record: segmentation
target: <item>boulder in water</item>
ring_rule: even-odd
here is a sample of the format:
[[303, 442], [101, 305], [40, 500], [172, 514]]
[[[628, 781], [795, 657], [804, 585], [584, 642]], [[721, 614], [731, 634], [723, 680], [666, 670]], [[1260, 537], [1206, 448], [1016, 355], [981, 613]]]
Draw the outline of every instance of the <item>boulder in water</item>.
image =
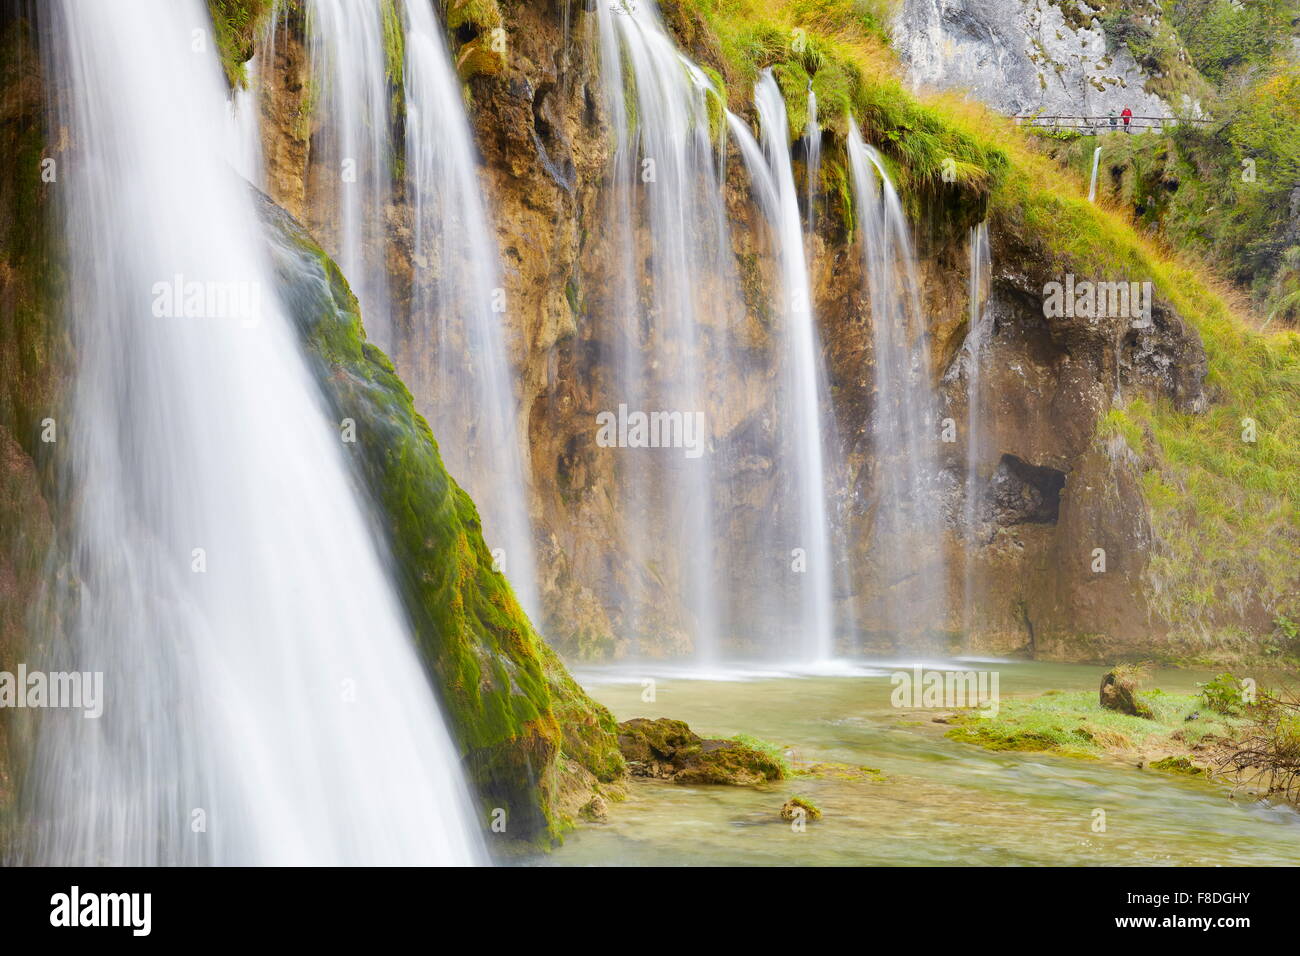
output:
[[618, 744], [632, 775], [669, 780], [683, 784], [751, 785], [785, 778], [785, 768], [779, 759], [740, 740], [705, 739], [694, 733], [685, 722], [668, 718], [655, 719], [636, 718], [618, 724]]
[[820, 819], [822, 813], [819, 808], [805, 798], [793, 796], [782, 807], [781, 814], [782, 820], [792, 821], [798, 818], [801, 812], [805, 821], [810, 822]]

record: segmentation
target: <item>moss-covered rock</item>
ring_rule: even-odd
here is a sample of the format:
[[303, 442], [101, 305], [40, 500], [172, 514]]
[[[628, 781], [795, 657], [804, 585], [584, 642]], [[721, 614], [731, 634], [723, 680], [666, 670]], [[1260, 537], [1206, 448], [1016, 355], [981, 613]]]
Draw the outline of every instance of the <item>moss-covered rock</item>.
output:
[[611, 715], [583, 693], [532, 627], [503, 575], [494, 569], [474, 503], [446, 471], [428, 423], [414, 411], [412, 398], [385, 354], [366, 340], [357, 302], [337, 266], [290, 214], [263, 197], [261, 201], [283, 298], [297, 324], [334, 414], [354, 422], [356, 443], [348, 445], [355, 470], [381, 516], [396, 578], [417, 643], [430, 669], [462, 752], [467, 774], [479, 793], [486, 816], [498, 807], [506, 810], [506, 837], [537, 842], [557, 839], [567, 820], [560, 808], [561, 795], [572, 802], [571, 776], [580, 771], [584, 781], [615, 782], [625, 773]]
[[1205, 775], [1205, 770], [1194, 763], [1187, 756], [1173, 755], [1154, 762], [1149, 765], [1151, 769], [1166, 772], [1191, 776]]
[[618, 743], [632, 775], [664, 779], [683, 784], [751, 785], [784, 778], [787, 770], [781, 760], [766, 750], [740, 739], [705, 739], [694, 733], [685, 722], [668, 718], [657, 719], [635, 718], [618, 725]]
[[1133, 716], [1148, 718], [1153, 716], [1150, 707], [1138, 697], [1138, 687], [1143, 673], [1139, 669], [1128, 666], [1117, 666], [1103, 676], [1099, 690], [1099, 702], [1102, 707]]
[[790, 821], [801, 819], [811, 822], [821, 819], [822, 811], [810, 801], [800, 796], [792, 796], [783, 806], [781, 810], [781, 816], [783, 820]]

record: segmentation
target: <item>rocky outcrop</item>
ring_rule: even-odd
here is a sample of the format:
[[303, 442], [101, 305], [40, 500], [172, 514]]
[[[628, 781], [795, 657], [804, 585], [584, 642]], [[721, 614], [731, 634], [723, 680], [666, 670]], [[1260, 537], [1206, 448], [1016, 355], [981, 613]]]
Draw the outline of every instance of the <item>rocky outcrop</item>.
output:
[[[1100, 116], [1130, 108], [1134, 115], [1160, 117], [1172, 115], [1169, 103], [1152, 89], [1151, 80], [1114, 27], [1108, 37], [1103, 21], [1104, 3], [1091, 6], [1081, 0], [903, 0], [893, 22], [893, 39], [915, 85], [966, 90], [1002, 113], [1083, 116]], [[1159, 3], [1132, 3], [1141, 9], [1134, 14], [1143, 31], [1153, 33], [1163, 17]]]
[[682, 721], [665, 718], [655, 719], [635, 718], [618, 724], [618, 743], [631, 775], [667, 780], [680, 784], [751, 785], [784, 778], [785, 770], [781, 762], [769, 754], [738, 740], [700, 738]]

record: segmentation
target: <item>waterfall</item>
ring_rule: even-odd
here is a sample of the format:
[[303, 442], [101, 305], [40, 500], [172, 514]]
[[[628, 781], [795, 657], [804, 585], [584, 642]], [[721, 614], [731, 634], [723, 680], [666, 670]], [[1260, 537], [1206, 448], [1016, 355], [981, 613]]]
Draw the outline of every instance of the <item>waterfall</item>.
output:
[[263, 165], [259, 123], [257, 114], [258, 102], [259, 67], [257, 57], [253, 57], [246, 64], [249, 85], [232, 91], [227, 106], [225, 133], [222, 139], [227, 151], [227, 160], [237, 173], [254, 185], [261, 187]]
[[[615, 136], [608, 218], [618, 277], [608, 291], [607, 315], [620, 324], [608, 338], [617, 343], [607, 359], [611, 380], [604, 396], [611, 411], [623, 403], [633, 410], [678, 412], [685, 416], [710, 411], [703, 376], [708, 367], [709, 321], [718, 322], [719, 299], [736, 290], [724, 203], [711, 141], [708, 98], [719, 95], [703, 72], [677, 51], [650, 0], [632, 0], [624, 4], [595, 4], [604, 101]], [[623, 627], [634, 642], [640, 632], [669, 625], [660, 619], [663, 591], [682, 596], [690, 616], [689, 627], [697, 660], [706, 664], [718, 658], [721, 629], [713, 518], [713, 461], [709, 451], [690, 461], [677, 450], [620, 450], [617, 493], [623, 525], [623, 564], [610, 585], [624, 609]]]
[[312, 139], [313, 158], [308, 193], [322, 222], [321, 235], [358, 298], [369, 337], [385, 350], [392, 350], [393, 336], [385, 253], [387, 235], [385, 213], [391, 198], [393, 148], [390, 135], [389, 94], [381, 3], [346, 0], [305, 0], [314, 113], [317, 124]]
[[436, 366], [429, 375], [415, 374], [417, 384], [429, 379], [429, 394], [419, 396], [451, 471], [467, 489], [483, 512], [485, 537], [523, 607], [534, 621], [541, 621], [523, 449], [527, 439], [519, 430], [512, 369], [503, 330], [506, 303], [499, 273], [498, 256], [481, 196], [470, 129], [441, 28], [426, 2], [407, 4], [405, 80], [407, 194], [411, 209], [415, 271], [410, 335], [416, 354], [428, 354], [431, 342]]
[[[397, 71], [385, 58], [382, 5], [331, 0], [308, 0], [308, 33], [314, 83], [321, 89], [316, 116], [323, 158], [312, 162], [313, 175], [333, 189], [312, 189], [313, 216], [338, 231], [338, 262], [357, 292], [368, 334], [390, 353], [436, 435], [448, 469], [476, 501], [498, 569], [508, 577], [521, 605], [535, 622], [541, 619], [526, 470], [526, 436], [521, 433], [505, 327], [507, 304], [499, 271], [499, 258], [482, 197], [470, 127], [441, 27], [428, 0], [396, 5], [402, 19], [386, 28], [402, 31], [401, 100], [405, 108], [402, 142], [390, 141], [389, 76]], [[409, 309], [390, 302], [386, 250], [398, 238], [386, 220], [385, 206], [392, 201], [393, 153], [404, 148], [404, 194], [410, 222], [412, 273]], [[350, 160], [355, 160], [352, 182], [336, 173]]]
[[[105, 704], [97, 720], [67, 709], [41, 712], [28, 780], [33, 860], [61, 864], [193, 864], [467, 863], [482, 858], [481, 840], [453, 747], [346, 467], [339, 438], [275, 296], [250, 193], [225, 162], [222, 143], [224, 92], [215, 58], [191, 51], [192, 30], [209, 16], [198, 0], [101, 4], [65, 0], [48, 8], [44, 55], [71, 152], [60, 163], [60, 197], [69, 263], [70, 299], [66, 316], [80, 365], [59, 433], [74, 589], [57, 610], [66, 639], [50, 640], [49, 669], [103, 672]], [[174, 283], [187, 286], [183, 301], [168, 301]], [[215, 289], [243, 307], [220, 309]], [[204, 307], [189, 289], [208, 292]]]
[[795, 183], [788, 148], [788, 123], [783, 97], [770, 71], [762, 72], [754, 93], [764, 143], [761, 151], [744, 123], [728, 110], [727, 117], [755, 187], [754, 194], [770, 228], [780, 267], [778, 305], [780, 368], [778, 431], [784, 441], [776, 470], [787, 484], [782, 500], [795, 512], [787, 533], [792, 536], [782, 553], [800, 552], [798, 599], [784, 616], [791, 621], [798, 657], [805, 662], [818, 662], [834, 657], [831, 577], [833, 569], [825, 503], [825, 483], [821, 410], [826, 386], [812, 304]]
[[817, 99], [810, 80], [808, 89], [807, 108], [807, 119], [805, 131], [806, 182], [807, 231], [810, 237], [815, 233], [815, 205], [818, 189], [820, 174], [822, 132], [819, 124]]
[[1091, 171], [1088, 199], [1089, 202], [1095, 202], [1098, 171], [1101, 152], [1101, 146], [1097, 146], [1094, 150]]
[[873, 554], [883, 600], [878, 614], [885, 629], [894, 634], [922, 631], [939, 625], [943, 608], [942, 524], [936, 499], [938, 430], [934, 392], [931, 381], [928, 337], [921, 305], [916, 258], [902, 206], [879, 153], [864, 141], [856, 122], [850, 116], [848, 149], [873, 334], [874, 407], [871, 426], [879, 498], [875, 507]]
[[984, 348], [992, 332], [992, 315], [985, 307], [988, 298], [991, 264], [987, 222], [982, 222], [969, 230], [968, 329], [963, 348], [963, 357], [966, 367], [966, 463], [963, 520], [964, 543], [963, 622], [967, 635], [972, 631], [975, 592], [974, 569], [974, 555], [977, 548], [977, 529], [980, 519], [978, 507], [980, 488], [979, 470], [983, 451], [983, 430], [984, 420], [980, 382], [980, 369]]

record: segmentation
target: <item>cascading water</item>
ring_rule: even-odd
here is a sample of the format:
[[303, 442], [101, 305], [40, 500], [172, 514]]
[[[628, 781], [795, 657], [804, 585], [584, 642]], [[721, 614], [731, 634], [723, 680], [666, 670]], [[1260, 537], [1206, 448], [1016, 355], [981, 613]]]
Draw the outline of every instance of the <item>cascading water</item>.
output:
[[[340, 442], [273, 293], [250, 193], [222, 157], [223, 90], [215, 59], [190, 52], [191, 29], [208, 22], [204, 4], [171, 0], [108, 4], [65, 1], [49, 8], [43, 34], [58, 118], [73, 144], [59, 175], [71, 288], [67, 314], [79, 363], [73, 397], [59, 428], [72, 569], [78, 588], [56, 611], [66, 637], [50, 641], [49, 669], [104, 672], [104, 710], [97, 720], [69, 710], [42, 711], [27, 768], [30, 857], [58, 864], [245, 864], [468, 863], [481, 858], [481, 844], [454, 750], [347, 473]], [[188, 285], [182, 300], [166, 299], [174, 283]], [[228, 294], [227, 309], [214, 308], [218, 289]]]
[[787, 520], [790, 545], [784, 552], [801, 551], [799, 599], [784, 614], [797, 637], [782, 642], [784, 651], [795, 647], [803, 662], [825, 661], [834, 655], [831, 576], [833, 571], [825, 502], [822, 402], [826, 389], [812, 304], [795, 183], [787, 143], [787, 116], [782, 95], [769, 70], [763, 72], [754, 92], [764, 144], [761, 150], [743, 121], [728, 111], [727, 118], [755, 186], [754, 193], [771, 230], [780, 266], [779, 319], [781, 332], [778, 431], [785, 443], [776, 465], [787, 486], [781, 500], [791, 505], [793, 521]]
[[410, 335], [413, 347], [398, 350], [406, 366], [416, 364], [411, 355], [428, 355], [431, 338], [434, 368], [426, 373], [411, 369], [416, 382], [429, 388], [420, 398], [452, 473], [462, 482], [483, 511], [485, 536], [522, 605], [535, 622], [541, 619], [522, 449], [527, 439], [518, 432], [514, 381], [502, 328], [506, 307], [497, 265], [498, 259], [480, 194], [470, 130], [457, 77], [453, 73], [441, 28], [426, 2], [407, 4], [405, 73], [407, 197], [411, 208], [415, 270]]
[[[689, 418], [709, 410], [703, 375], [708, 362], [706, 319], [716, 319], [718, 299], [736, 289], [721, 188], [714, 163], [707, 98], [715, 95], [705, 74], [681, 55], [665, 31], [655, 6], [647, 0], [635, 0], [621, 5], [595, 4], [604, 96], [615, 139], [608, 214], [619, 268], [617, 286], [610, 290], [610, 313], [619, 323], [607, 397], [611, 410], [621, 404], [634, 411], [669, 411]], [[716, 593], [716, 534], [713, 525], [713, 471], [710, 453], [688, 460], [677, 450], [638, 449], [621, 454], [618, 490], [626, 559], [618, 599], [627, 614], [622, 624], [634, 641], [639, 631], [664, 624], [652, 620], [665, 589], [684, 597], [697, 660], [706, 664], [718, 658], [722, 611]], [[659, 569], [653, 578], [637, 569]]]
[[1094, 149], [1091, 171], [1088, 198], [1088, 202], [1095, 202], [1100, 157], [1102, 149], [1100, 145]]
[[921, 307], [917, 266], [908, 225], [899, 199], [880, 154], [864, 141], [856, 122], [850, 116], [848, 150], [873, 333], [874, 408], [872, 426], [878, 498], [875, 508], [873, 551], [883, 599], [877, 614], [884, 629], [894, 634], [913, 633], [936, 627], [941, 621], [943, 575], [941, 544], [942, 525], [936, 493], [938, 479], [936, 406], [931, 380], [927, 329]]
[[257, 57], [252, 57], [246, 65], [248, 85], [233, 91], [228, 101], [226, 130], [222, 142], [226, 144], [228, 161], [237, 173], [254, 185], [260, 186], [262, 179], [262, 149], [257, 111], [259, 73]]
[[815, 232], [815, 206], [820, 176], [822, 133], [819, 121], [817, 98], [810, 81], [808, 90], [807, 109], [807, 120], [805, 132], [807, 231], [810, 236]]
[[393, 336], [385, 251], [387, 236], [385, 214], [391, 195], [393, 148], [390, 135], [389, 102], [383, 19], [380, 4], [347, 0], [305, 0], [310, 61], [315, 93], [314, 109], [318, 124], [313, 139], [312, 175], [322, 181], [308, 183], [309, 194], [317, 204], [333, 206], [333, 215], [322, 216], [321, 234], [358, 298], [369, 337], [385, 350], [391, 350]]
[[[495, 245], [481, 195], [470, 128], [441, 27], [428, 0], [397, 5], [401, 20], [387, 27], [403, 31], [401, 72], [404, 140], [395, 145], [390, 138], [388, 75], [395, 70], [385, 59], [381, 5], [328, 0], [308, 0], [307, 28], [315, 83], [322, 90], [316, 119], [325, 157], [312, 163], [313, 173], [333, 188], [313, 191], [313, 216], [336, 230], [340, 267], [356, 288], [368, 332], [391, 355], [438, 439], [449, 470], [479, 504], [486, 540], [527, 614], [541, 621], [524, 454], [504, 326], [506, 304]], [[409, 313], [403, 314], [389, 299], [385, 249], [397, 238], [383, 219], [391, 191], [393, 149], [404, 148], [406, 205], [410, 218], [412, 271]], [[351, 160], [352, 180], [337, 173]]]
[[963, 347], [963, 357], [966, 368], [966, 389], [967, 419], [965, 432], [966, 448], [966, 465], [963, 516], [963, 532], [965, 544], [963, 583], [963, 623], [968, 634], [972, 629], [975, 592], [974, 568], [977, 528], [980, 519], [978, 507], [980, 484], [979, 470], [983, 448], [984, 412], [980, 387], [980, 369], [984, 349], [992, 330], [992, 314], [985, 309], [989, 290], [991, 260], [987, 222], [982, 222], [970, 230], [970, 255], [968, 289], [968, 331]]

